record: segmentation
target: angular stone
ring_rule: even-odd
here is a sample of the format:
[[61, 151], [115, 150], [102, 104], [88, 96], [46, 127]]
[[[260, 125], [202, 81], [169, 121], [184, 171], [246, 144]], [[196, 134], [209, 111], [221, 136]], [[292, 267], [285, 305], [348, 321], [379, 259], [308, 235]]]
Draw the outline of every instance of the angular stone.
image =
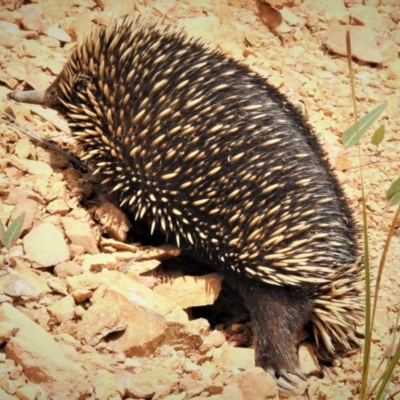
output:
[[179, 375], [175, 372], [168, 369], [163, 369], [155, 368], [149, 371], [139, 373], [133, 376], [127, 380], [126, 385], [126, 390], [128, 395], [137, 398], [152, 398], [156, 392], [175, 383], [179, 383]]
[[30, 382], [39, 384], [45, 392], [47, 398], [78, 398], [88, 394], [90, 384], [85, 371], [79, 363], [69, 360], [62, 352], [52, 336], [26, 316], [7, 303], [3, 303], [0, 307], [0, 320], [7, 323], [15, 326], [18, 330], [15, 336], [9, 338], [5, 351], [7, 358], [14, 360], [14, 362], [22, 366], [24, 372]]
[[328, 49], [334, 52], [344, 56], [347, 54], [346, 45], [346, 32], [350, 30], [352, 56], [353, 56], [362, 61], [376, 63], [381, 63], [383, 60], [381, 53], [380, 53], [375, 39], [376, 33], [372, 30], [366, 27], [345, 25], [346, 26], [336, 26], [328, 29], [325, 34], [324, 42]]
[[272, 377], [258, 366], [249, 370], [242, 372], [235, 376], [235, 381], [238, 385], [243, 395], [243, 400], [260, 400], [273, 399], [277, 398], [278, 392], [278, 387]]
[[171, 283], [162, 284], [157, 286], [153, 289], [156, 293], [160, 294], [172, 300], [184, 309], [191, 307], [203, 306], [213, 304], [218, 296], [221, 289], [222, 276], [216, 273], [213, 273], [201, 276], [185, 276], [174, 279]]
[[67, 236], [73, 244], [82, 245], [88, 253], [93, 254], [99, 253], [97, 246], [97, 240], [88, 222], [84, 221], [77, 220], [73, 218], [68, 217], [64, 217], [61, 219]]
[[107, 347], [110, 351], [121, 352], [128, 356], [144, 356], [152, 354], [161, 341], [164, 334], [166, 325], [163, 317], [159, 314], [139, 306], [133, 304], [125, 297], [112, 290], [107, 290], [104, 297], [89, 308], [78, 325], [77, 335], [78, 339], [83, 340], [87, 343], [93, 346], [97, 344], [106, 336], [112, 334], [116, 334], [113, 339], [108, 340]]
[[255, 353], [254, 349], [226, 346], [228, 347], [224, 347], [219, 361], [220, 365], [226, 368], [233, 369], [249, 370], [255, 367]]
[[68, 295], [59, 300], [49, 307], [48, 308], [49, 313], [56, 319], [58, 323], [68, 320], [72, 320], [74, 316], [75, 303], [74, 298], [70, 295]]
[[28, 258], [44, 267], [49, 267], [69, 259], [69, 251], [65, 240], [60, 230], [50, 223], [43, 223], [32, 229], [23, 239], [24, 250]]
[[17, 217], [23, 213], [25, 213], [23, 224], [21, 232], [24, 233], [30, 230], [33, 224], [35, 213], [38, 207], [38, 203], [32, 199], [26, 198], [18, 202], [14, 208], [11, 215], [11, 220], [15, 220]]

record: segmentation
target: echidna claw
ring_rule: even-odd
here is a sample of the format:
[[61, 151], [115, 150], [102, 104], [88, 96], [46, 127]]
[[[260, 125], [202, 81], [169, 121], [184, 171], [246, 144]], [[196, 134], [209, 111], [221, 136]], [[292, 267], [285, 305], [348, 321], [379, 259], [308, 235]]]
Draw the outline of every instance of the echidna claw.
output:
[[307, 378], [299, 368], [295, 368], [293, 372], [294, 374], [304, 381], [307, 381]]
[[280, 370], [279, 373], [280, 376], [289, 383], [297, 387], [298, 385], [297, 381], [290, 376], [286, 370]]
[[292, 388], [284, 383], [283, 381], [278, 379], [275, 372], [272, 368], [268, 368], [266, 372], [271, 376], [277, 385], [279, 387], [286, 390], [291, 391], [292, 391]]
[[[284, 381], [285, 381], [296, 387], [298, 386], [298, 382], [290, 376], [288, 372], [287, 371], [282, 369], [278, 372], [276, 373], [283, 379], [278, 379], [278, 378], [275, 371], [271, 368], [270, 368], [265, 372], [269, 373], [279, 387], [289, 391], [293, 390], [293, 388], [287, 385]], [[307, 378], [302, 372], [299, 368], [295, 368], [292, 373], [292, 374], [297, 376], [304, 381], [307, 381]]]

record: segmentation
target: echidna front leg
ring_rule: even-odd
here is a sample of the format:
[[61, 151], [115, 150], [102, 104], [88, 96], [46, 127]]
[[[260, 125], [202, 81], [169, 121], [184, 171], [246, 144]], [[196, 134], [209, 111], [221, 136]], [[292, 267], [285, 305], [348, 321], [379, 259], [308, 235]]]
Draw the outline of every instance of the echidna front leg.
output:
[[236, 285], [243, 299], [246, 306], [250, 312], [255, 325], [256, 364], [271, 374], [281, 387], [288, 389], [289, 387], [282, 382], [278, 381], [276, 377], [280, 376], [290, 383], [296, 385], [296, 381], [287, 374], [290, 373], [296, 375], [305, 380], [306, 378], [299, 368], [299, 363], [297, 347], [297, 334], [307, 321], [311, 320], [312, 306], [312, 300], [306, 292], [290, 286], [280, 287], [261, 283], [249, 279], [241, 280], [240, 285]]

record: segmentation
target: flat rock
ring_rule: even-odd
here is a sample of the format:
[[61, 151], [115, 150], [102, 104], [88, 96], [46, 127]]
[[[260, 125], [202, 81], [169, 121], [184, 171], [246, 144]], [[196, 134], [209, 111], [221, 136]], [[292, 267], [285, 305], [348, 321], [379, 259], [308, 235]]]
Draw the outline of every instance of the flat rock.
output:
[[52, 266], [64, 261], [68, 260], [70, 255], [67, 244], [61, 232], [57, 227], [50, 223], [43, 223], [32, 229], [23, 239], [23, 245], [27, 257], [41, 266], [46, 267]]
[[238, 385], [243, 395], [243, 400], [260, 400], [273, 399], [277, 398], [278, 394], [278, 388], [275, 382], [271, 376], [259, 367], [255, 367], [247, 371], [242, 372], [235, 376], [235, 381]]
[[376, 42], [376, 33], [370, 28], [362, 26], [354, 26], [347, 25], [343, 26], [336, 26], [328, 29], [325, 34], [324, 43], [330, 51], [345, 56], [347, 55], [346, 46], [346, 33], [348, 29], [350, 31], [352, 56], [362, 61], [374, 63], [381, 63], [383, 59]]
[[222, 276], [216, 273], [212, 273], [201, 276], [187, 276], [179, 277], [173, 280], [172, 283], [167, 283], [156, 286], [153, 290], [157, 293], [162, 295], [172, 300], [184, 309], [191, 307], [203, 306], [213, 304], [220, 293], [221, 287]]
[[67, 236], [73, 244], [81, 245], [88, 253], [93, 254], [99, 253], [97, 246], [97, 241], [95, 236], [88, 222], [84, 221], [77, 220], [73, 218], [69, 217], [64, 217], [61, 219]]
[[178, 384], [180, 379], [178, 374], [168, 369], [163, 369], [155, 368], [150, 371], [142, 372], [135, 375], [128, 379], [126, 383], [126, 390], [128, 395], [137, 398], [152, 398], [155, 393], [173, 384]]
[[0, 281], [0, 294], [4, 294], [13, 297], [38, 298], [50, 291], [45, 279], [35, 273], [22, 262], [23, 261], [18, 260], [16, 265], [11, 273], [2, 277]]
[[46, 394], [46, 398], [77, 398], [87, 394], [90, 386], [86, 373], [80, 364], [67, 358], [60, 349], [52, 336], [26, 316], [7, 303], [3, 303], [0, 307], [0, 320], [17, 328], [16, 334], [8, 339], [5, 349], [6, 357], [21, 365], [25, 374], [31, 383], [40, 384]]
[[220, 365], [226, 368], [233, 369], [249, 370], [255, 367], [255, 353], [254, 349], [253, 349], [228, 346], [224, 347], [219, 361]]
[[90, 307], [83, 316], [82, 320], [78, 325], [77, 335], [78, 339], [82, 340], [91, 345], [96, 345], [107, 335], [119, 333], [112, 339], [108, 340], [107, 347], [110, 351], [121, 352], [128, 356], [144, 356], [152, 354], [160, 343], [163, 337], [166, 325], [163, 316], [159, 314], [132, 303], [122, 295], [112, 290], [107, 290], [103, 298]]
[[26, 197], [16, 204], [11, 214], [11, 220], [15, 220], [17, 217], [23, 213], [25, 213], [23, 224], [21, 232], [26, 232], [30, 230], [33, 224], [35, 213], [38, 207], [38, 203], [32, 199]]
[[49, 314], [55, 318], [58, 323], [68, 320], [72, 320], [74, 316], [75, 303], [74, 299], [70, 294], [57, 301], [52, 305], [48, 307]]

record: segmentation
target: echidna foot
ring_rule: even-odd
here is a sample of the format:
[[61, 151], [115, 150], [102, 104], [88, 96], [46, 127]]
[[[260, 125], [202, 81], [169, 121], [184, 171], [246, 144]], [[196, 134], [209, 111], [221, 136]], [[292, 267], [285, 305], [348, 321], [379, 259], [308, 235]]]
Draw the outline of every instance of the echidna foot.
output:
[[[283, 369], [280, 370], [276, 372], [272, 368], [268, 368], [266, 371], [274, 380], [278, 386], [286, 390], [292, 390], [292, 387], [289, 386], [278, 377], [280, 377], [287, 382], [296, 387], [298, 387], [298, 383], [295, 379], [290, 376], [288, 371]], [[295, 375], [304, 381], [307, 381], [307, 377], [302, 373], [300, 369], [296, 367], [292, 372], [289, 372], [293, 375]]]

